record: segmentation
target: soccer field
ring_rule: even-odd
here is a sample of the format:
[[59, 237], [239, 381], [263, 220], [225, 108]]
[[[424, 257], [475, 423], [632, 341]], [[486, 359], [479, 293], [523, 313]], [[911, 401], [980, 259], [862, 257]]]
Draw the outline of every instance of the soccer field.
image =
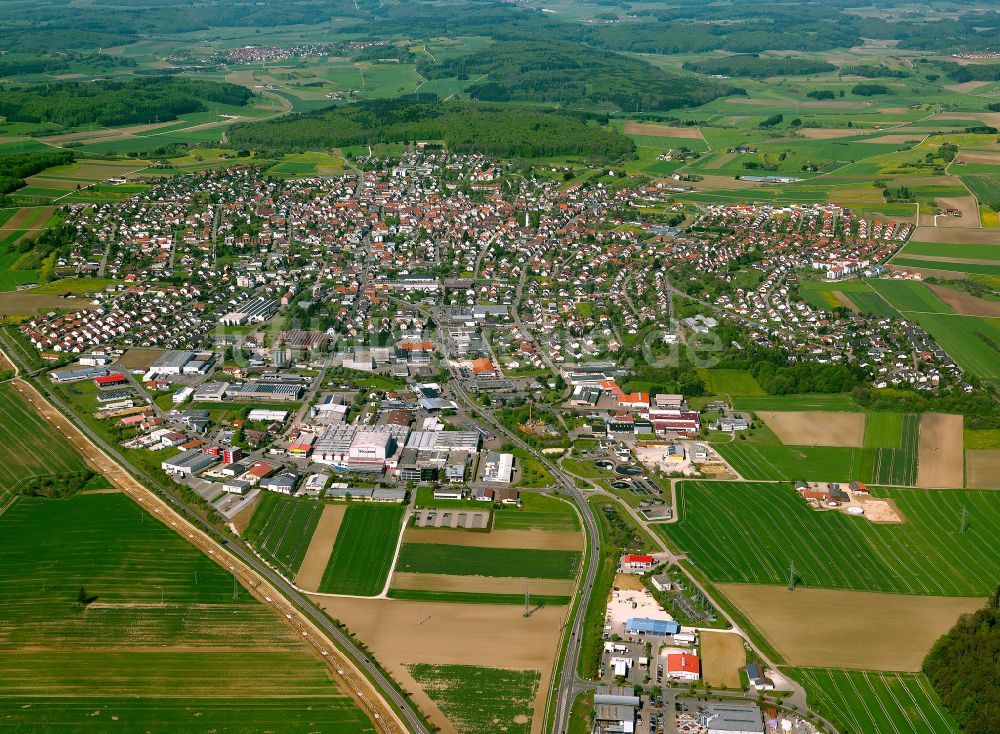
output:
[[[872, 494], [893, 500], [905, 519], [903, 524], [874, 524], [862, 517], [852, 517], [838, 511], [812, 511], [788, 484], [692, 482], [679, 484], [680, 523], [658, 526], [713, 582], [786, 584], [793, 562], [800, 584], [811, 587], [951, 596], [983, 596], [994, 592], [1000, 574], [1000, 546], [994, 540], [995, 527], [1000, 527], [1000, 493], [987, 491], [945, 490], [875, 489]], [[968, 511], [969, 523], [965, 533], [960, 532], [962, 507]]]
[[351, 504], [347, 508], [319, 588], [319, 592], [369, 596], [377, 595], [382, 591], [389, 574], [402, 527], [403, 506], [390, 506]]
[[811, 668], [789, 668], [786, 672], [805, 686], [810, 706], [841, 728], [854, 734], [958, 734], [958, 726], [944, 708], [925, 675]]

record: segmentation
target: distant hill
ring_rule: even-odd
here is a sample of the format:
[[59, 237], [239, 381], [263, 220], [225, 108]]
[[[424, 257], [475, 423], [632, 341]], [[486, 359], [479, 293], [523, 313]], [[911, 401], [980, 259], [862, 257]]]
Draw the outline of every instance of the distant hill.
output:
[[104, 126], [148, 123], [157, 118], [161, 121], [171, 120], [182, 114], [207, 110], [207, 103], [243, 106], [252, 98], [252, 92], [244, 87], [232, 84], [181, 78], [143, 78], [124, 81], [69, 82], [49, 82], [27, 86], [7, 86], [0, 97], [0, 116], [11, 122], [52, 123], [66, 127], [95, 123]]
[[459, 153], [477, 152], [503, 158], [578, 155], [601, 160], [616, 160], [630, 156], [635, 149], [631, 140], [597, 124], [604, 121], [588, 116], [546, 111], [528, 107], [513, 107], [462, 101], [442, 102], [432, 95], [416, 95], [392, 100], [376, 100], [284, 117], [263, 122], [235, 125], [228, 132], [228, 143], [237, 147], [279, 152], [418, 140], [443, 142], [449, 150]]
[[452, 77], [474, 80], [466, 89], [470, 97], [495, 103], [512, 101], [559, 104], [571, 109], [608, 109], [631, 111], [657, 111], [698, 106], [718, 97], [743, 91], [727, 84], [669, 73], [642, 60], [572, 42], [502, 41], [472, 54], [436, 62], [425, 58], [418, 63], [418, 71], [428, 79]]

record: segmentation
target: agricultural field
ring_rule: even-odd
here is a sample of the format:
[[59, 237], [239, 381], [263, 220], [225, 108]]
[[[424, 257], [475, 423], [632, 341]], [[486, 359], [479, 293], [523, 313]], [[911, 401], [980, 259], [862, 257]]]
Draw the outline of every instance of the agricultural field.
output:
[[383, 589], [390, 572], [401, 530], [404, 507], [398, 506], [349, 504], [346, 509], [319, 587], [319, 592], [367, 596], [378, 595]]
[[[0, 563], [6, 571], [0, 581], [0, 700], [0, 717], [6, 729], [33, 731], [71, 728], [75, 731], [100, 733], [141, 731], [154, 720], [161, 731], [190, 731], [214, 722], [233, 731], [256, 731], [279, 728], [284, 731], [372, 732], [371, 725], [351, 699], [339, 692], [324, 667], [291, 632], [222, 569], [123, 495], [102, 493], [59, 500], [20, 498], [0, 517], [0, 532], [7, 540], [0, 549]], [[83, 609], [76, 603], [82, 587], [92, 601]]]
[[1000, 175], [994, 174], [981, 174], [975, 175], [962, 176], [961, 180], [977, 199], [981, 203], [989, 206], [995, 209], [1000, 205]]
[[457, 729], [466, 734], [491, 734], [499, 730], [511, 734], [530, 734], [533, 703], [540, 681], [539, 672], [534, 670], [508, 670], [462, 665], [410, 664], [408, 668], [413, 677]]
[[427, 574], [444, 574], [461, 576], [516, 577], [543, 579], [570, 579], [574, 577], [579, 566], [581, 553], [574, 551], [552, 551], [518, 548], [490, 548], [424, 543], [403, 543], [396, 567], [397, 572]]
[[744, 370], [714, 368], [716, 369], [699, 369], [699, 373], [704, 381], [706, 392], [710, 394], [721, 395], [763, 395], [764, 391], [749, 372]]
[[852, 733], [864, 734], [958, 734], [959, 730], [953, 719], [943, 708], [925, 675], [844, 670], [805, 668], [786, 669], [786, 673], [805, 686], [810, 706], [815, 706], [818, 712]]
[[531, 493], [522, 495], [522, 509], [504, 508], [494, 512], [494, 528], [509, 530], [530, 530], [575, 532], [580, 529], [579, 521], [572, 506], [565, 502], [556, 498], [540, 494]]
[[12, 384], [0, 384], [0, 474], [0, 508], [5, 504], [25, 481], [35, 478], [82, 471], [87, 468], [82, 458], [67, 440], [33, 410]]
[[818, 481], [843, 481], [859, 475], [861, 469], [862, 451], [847, 447], [770, 445], [738, 440], [727, 443], [717, 443], [712, 446], [731, 467], [745, 479], [761, 480], [771, 479]]
[[[785, 586], [724, 583], [715, 586], [753, 625], [782, 657], [785, 664], [804, 667], [827, 667], [904, 672], [917, 672], [934, 643], [952, 627], [957, 618], [983, 607], [984, 599], [975, 597], [918, 596], [893, 593], [868, 592], [798, 587], [790, 592]], [[851, 635], [844, 635], [840, 628], [814, 624], [817, 618], [865, 620], [851, 626]]]
[[703, 678], [706, 684], [714, 688], [740, 689], [741, 685], [740, 673], [746, 662], [746, 653], [742, 636], [732, 633], [702, 631], [700, 635], [701, 648], [700, 653], [703, 669]]
[[[1000, 574], [1000, 549], [989, 536], [1000, 519], [1000, 495], [987, 491], [945, 490], [872, 489], [873, 496], [891, 501], [905, 520], [899, 524], [878, 524], [837, 511], [812, 511], [789, 485], [774, 483], [704, 483], [695, 481], [679, 484], [680, 523], [657, 527], [714, 582], [770, 584], [787, 584], [790, 564], [794, 563], [801, 586], [808, 587], [950, 596], [981, 596], [991, 593]], [[964, 506], [969, 514], [968, 525], [962, 533], [961, 513]]]
[[849, 394], [814, 394], [812, 395], [785, 395], [743, 396], [734, 398], [733, 403], [734, 410], [755, 412], [762, 410], [787, 411], [862, 411], [861, 407], [857, 405]]
[[301, 565], [324, 508], [319, 502], [280, 496], [272, 492], [263, 492], [257, 504], [252, 518], [244, 536], [260, 555], [290, 578], [294, 578]]
[[864, 481], [876, 484], [895, 486], [915, 486], [917, 478], [920, 424], [921, 416], [914, 414], [883, 414], [873, 413], [868, 415], [868, 420], [872, 427], [871, 432], [866, 431], [861, 474]]

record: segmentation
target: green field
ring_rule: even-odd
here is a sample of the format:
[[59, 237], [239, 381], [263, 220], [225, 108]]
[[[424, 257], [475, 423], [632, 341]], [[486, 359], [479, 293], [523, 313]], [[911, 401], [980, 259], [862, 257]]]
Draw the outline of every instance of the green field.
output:
[[415, 680], [458, 731], [464, 734], [493, 734], [498, 731], [507, 734], [530, 734], [535, 699], [540, 681], [540, 672], [532, 670], [510, 670], [463, 665], [410, 664], [406, 666]]
[[961, 180], [976, 197], [980, 203], [992, 206], [1000, 204], [1000, 176], [993, 174], [985, 174], [981, 175], [976, 175], [962, 176]]
[[562, 579], [574, 577], [580, 562], [580, 553], [575, 551], [565, 551], [507, 548], [487, 548], [425, 543], [403, 543], [396, 567], [397, 571], [403, 572], [498, 577], [516, 577]]
[[0, 463], [0, 507], [26, 481], [36, 477], [83, 471], [87, 468], [82, 459], [70, 443], [29, 405], [12, 384], [0, 384]]
[[580, 529], [579, 521], [572, 506], [564, 501], [538, 493], [528, 493], [521, 496], [523, 506], [519, 509], [507, 507], [494, 512], [494, 529], [500, 529], [554, 531], [574, 532]]
[[718, 395], [764, 395], [764, 391], [749, 372], [745, 370], [715, 368], [717, 369], [700, 369], [699, 373], [704, 381], [707, 393]]
[[405, 508], [394, 505], [367, 505], [351, 504], [347, 508], [336, 538], [328, 563], [319, 587], [319, 592], [371, 596], [379, 594], [384, 587], [390, 571], [398, 540]]
[[[905, 519], [903, 524], [877, 524], [838, 511], [812, 511], [788, 484], [686, 482], [679, 486], [680, 523], [659, 527], [714, 582], [787, 584], [789, 565], [793, 562], [803, 585], [811, 587], [950, 596], [979, 596], [991, 594], [1000, 575], [1000, 547], [993, 540], [993, 530], [1000, 521], [1000, 493], [986, 491], [883, 489], [872, 490], [875, 495], [892, 499]], [[966, 533], [960, 533], [960, 514], [964, 506], [972, 519]]]
[[892, 259], [891, 264], [910, 267], [940, 270], [973, 274], [992, 275], [1000, 275], [1000, 262], [995, 265], [991, 264], [973, 263], [964, 261], [948, 262], [936, 261], [911, 257], [902, 257], [898, 256]]
[[872, 287], [890, 304], [901, 312], [927, 312], [941, 314], [947, 314], [952, 313], [952, 309], [935, 295], [925, 284], [916, 281], [902, 280], [872, 280]]
[[[223, 731], [372, 732], [371, 724], [351, 700], [339, 692], [322, 664], [305, 648], [294, 633], [232, 579], [230, 574], [122, 494], [93, 494], [62, 500], [19, 498], [0, 518], [0, 567], [0, 717], [5, 731], [160, 732]], [[81, 586], [95, 600], [84, 609], [76, 603]]]
[[981, 379], [993, 380], [1000, 379], [1000, 352], [993, 345], [1000, 344], [1000, 319], [927, 313], [928, 314], [909, 314], [918, 324], [935, 338], [943, 349], [961, 366]]
[[712, 446], [744, 479], [751, 479], [825, 481], [845, 481], [858, 476], [861, 468], [861, 451], [855, 448], [811, 446], [763, 445], [747, 441], [738, 440], [728, 443], [717, 443]]
[[864, 441], [865, 448], [899, 448], [903, 422], [903, 414], [895, 413], [868, 413], [866, 417]]
[[[477, 604], [497, 604], [524, 605], [524, 594], [500, 594], [465, 592], [445, 592], [437, 591], [390, 588], [387, 594], [388, 598], [407, 600], [452, 603]], [[530, 594], [530, 601], [533, 606], [567, 606], [572, 599], [566, 596], [540, 595]]]
[[941, 256], [964, 259], [977, 260], [981, 259], [1000, 261], [1000, 245], [988, 244], [947, 244], [915, 242], [911, 241], [900, 251], [900, 255], [907, 256]]
[[785, 672], [805, 686], [810, 707], [838, 726], [842, 732], [856, 734], [958, 734], [959, 730], [953, 719], [942, 706], [939, 698], [924, 674], [891, 673], [835, 669], [789, 668]]
[[787, 395], [745, 396], [733, 398], [733, 409], [741, 411], [862, 411], [861, 407], [857, 405], [849, 394], [810, 394], [806, 395]]
[[[868, 420], [876, 422], [876, 427], [871, 434], [866, 430], [861, 476], [863, 481], [875, 484], [895, 486], [912, 486], [916, 484], [919, 443], [919, 432], [920, 416], [916, 414], [868, 414]], [[882, 416], [889, 416], [888, 420]]]
[[261, 555], [291, 578], [297, 573], [323, 511], [323, 505], [315, 501], [289, 498], [270, 492], [263, 492], [244, 537]]

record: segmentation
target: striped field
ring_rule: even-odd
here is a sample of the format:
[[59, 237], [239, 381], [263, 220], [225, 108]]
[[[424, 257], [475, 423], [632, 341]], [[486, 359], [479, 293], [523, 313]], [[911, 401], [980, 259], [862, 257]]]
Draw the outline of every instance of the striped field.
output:
[[[838, 511], [811, 510], [788, 484], [739, 482], [727, 483], [690, 481], [679, 485], [680, 522], [657, 527], [714, 582], [786, 584], [792, 563], [803, 586], [809, 587], [949, 596], [984, 596], [994, 592], [1000, 573], [1000, 544], [995, 543], [995, 528], [1000, 526], [1000, 492], [961, 490], [872, 489], [872, 495], [892, 500], [906, 521], [901, 524], [875, 524], [862, 517], [852, 517]], [[968, 511], [968, 527], [961, 533], [962, 507]]]
[[807, 691], [809, 704], [825, 717], [832, 720], [844, 734], [958, 734], [959, 729], [953, 719], [944, 709], [926, 677], [921, 674], [887, 673], [816, 668], [794, 668], [785, 670], [790, 676], [802, 683]]

